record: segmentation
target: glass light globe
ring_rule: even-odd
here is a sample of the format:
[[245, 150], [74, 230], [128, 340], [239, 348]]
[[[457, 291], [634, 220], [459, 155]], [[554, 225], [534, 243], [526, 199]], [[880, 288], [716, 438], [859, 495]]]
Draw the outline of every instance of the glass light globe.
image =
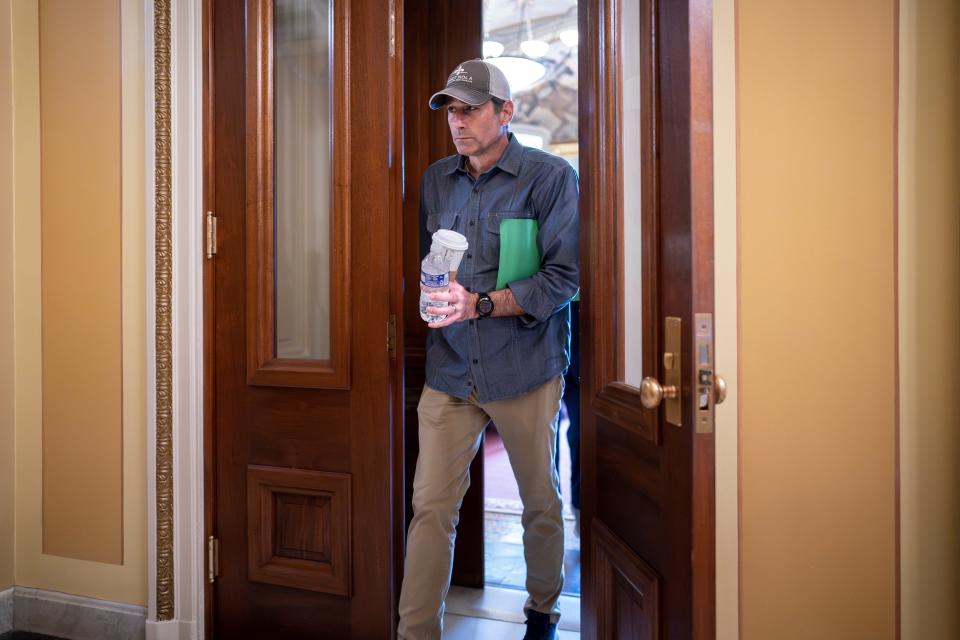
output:
[[520, 47], [524, 54], [532, 58], [540, 58], [546, 55], [549, 49], [549, 44], [542, 40], [531, 39], [521, 42]]
[[569, 29], [560, 32], [559, 35], [561, 42], [565, 45], [571, 48], [576, 47], [579, 41], [579, 34], [577, 29]]
[[482, 47], [483, 58], [494, 58], [500, 56], [504, 50], [504, 45], [494, 40], [484, 40]]
[[527, 58], [508, 56], [501, 56], [489, 60], [490, 63], [498, 67], [506, 75], [512, 94], [530, 87], [544, 76], [546, 72], [544, 65], [537, 61]]

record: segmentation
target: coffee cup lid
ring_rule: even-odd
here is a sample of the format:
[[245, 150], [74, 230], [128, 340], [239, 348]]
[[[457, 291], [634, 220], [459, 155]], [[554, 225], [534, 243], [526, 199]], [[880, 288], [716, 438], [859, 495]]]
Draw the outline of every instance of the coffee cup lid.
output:
[[445, 248], [457, 251], [465, 251], [469, 246], [466, 237], [459, 233], [448, 229], [442, 229], [435, 232], [432, 237], [433, 241], [441, 245]]

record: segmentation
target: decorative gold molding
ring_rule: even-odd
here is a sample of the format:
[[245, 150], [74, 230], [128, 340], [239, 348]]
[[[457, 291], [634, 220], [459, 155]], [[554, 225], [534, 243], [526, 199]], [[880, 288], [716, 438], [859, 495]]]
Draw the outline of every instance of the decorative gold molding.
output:
[[156, 616], [158, 621], [174, 619], [173, 467], [172, 432], [173, 399], [172, 394], [172, 182], [171, 139], [171, 0], [154, 0], [155, 182], [155, 297], [156, 403], [156, 570]]

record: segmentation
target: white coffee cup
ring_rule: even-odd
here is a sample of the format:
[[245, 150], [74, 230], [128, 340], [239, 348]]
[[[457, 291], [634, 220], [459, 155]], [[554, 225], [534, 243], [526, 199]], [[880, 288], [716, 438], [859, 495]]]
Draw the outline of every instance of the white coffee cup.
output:
[[439, 229], [432, 236], [431, 252], [439, 253], [443, 255], [451, 275], [451, 279], [455, 279], [456, 273], [463, 256], [469, 245], [466, 237], [459, 233], [448, 229]]

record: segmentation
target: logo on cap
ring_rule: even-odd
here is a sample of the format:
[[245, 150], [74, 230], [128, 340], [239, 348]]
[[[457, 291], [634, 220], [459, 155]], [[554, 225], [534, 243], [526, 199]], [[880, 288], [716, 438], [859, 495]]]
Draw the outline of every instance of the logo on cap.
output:
[[460, 82], [473, 83], [473, 77], [467, 73], [461, 64], [457, 69], [453, 71], [453, 72], [448, 80], [448, 84], [452, 82]]

